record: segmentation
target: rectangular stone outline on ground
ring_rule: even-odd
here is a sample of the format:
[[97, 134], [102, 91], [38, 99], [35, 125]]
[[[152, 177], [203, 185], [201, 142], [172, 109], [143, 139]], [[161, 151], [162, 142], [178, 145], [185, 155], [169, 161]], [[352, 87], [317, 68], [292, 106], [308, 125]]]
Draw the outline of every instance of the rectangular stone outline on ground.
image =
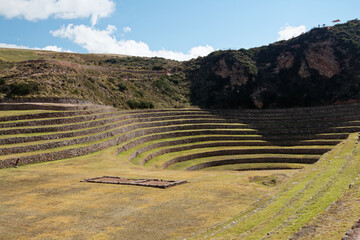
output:
[[[170, 180], [154, 179], [150, 178], [144, 179], [134, 179], [124, 178], [113, 176], [100, 176], [102, 177], [87, 178], [83, 180], [79, 181], [81, 182], [100, 183], [112, 184], [127, 185], [131, 185], [148, 187], [152, 187], [164, 189], [178, 185], [183, 184], [188, 182], [185, 180], [180, 180], [176, 181]], [[100, 180], [103, 179], [109, 179], [109, 178], [114, 180]]]

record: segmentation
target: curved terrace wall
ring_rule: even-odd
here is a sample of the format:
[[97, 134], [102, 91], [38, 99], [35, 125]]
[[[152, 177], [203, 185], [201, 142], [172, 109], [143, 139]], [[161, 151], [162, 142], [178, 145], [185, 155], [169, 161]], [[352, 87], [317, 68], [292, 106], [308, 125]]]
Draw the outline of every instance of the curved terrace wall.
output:
[[[225, 147], [252, 146], [256, 149], [239, 149], [216, 151], [186, 155], [171, 160], [164, 164], [165, 168], [175, 163], [210, 156], [215, 156], [241, 154], [265, 154], [269, 153], [288, 154], [322, 154], [331, 148], [316, 148], [315, 145], [334, 145], [347, 137], [349, 132], [360, 131], [360, 122], [349, 122], [355, 120], [360, 120], [360, 104], [306, 109], [304, 108], [258, 111], [260, 110], [203, 110], [195, 109], [119, 111], [112, 108], [98, 105], [85, 105], [89, 102], [85, 102], [76, 106], [70, 106], [66, 112], [54, 112], [4, 117], [0, 117], [0, 134], [4, 136], [0, 138], [0, 155], [9, 155], [8, 159], [0, 160], [0, 168], [30, 163], [54, 160], [84, 155], [116, 145], [120, 145], [116, 153], [129, 150], [145, 143], [157, 140], [162, 140], [137, 149], [128, 157], [130, 161], [140, 154], [163, 148], [148, 155], [144, 158], [144, 163], [158, 156], [172, 152], [178, 152], [211, 147]], [[304, 148], [285, 149], [275, 148], [276, 144], [280, 146], [304, 146]], [[225, 142], [238, 140], [262, 140], [262, 142]], [[167, 141], [166, 138], [193, 137], [184, 139]], [[23, 146], [5, 146], [11, 144], [27, 143], [31, 143]], [[30, 153], [20, 157], [10, 156], [19, 153]], [[39, 154], [35, 152], [53, 149], [53, 151]], [[35, 133], [45, 133], [35, 136], [25, 136]], [[36, 109], [37, 104], [26, 105]], [[189, 143], [193, 145], [183, 146], [176, 145]], [[268, 146], [267, 150], [255, 147]], [[56, 150], [60, 147], [69, 147], [64, 150]], [[71, 107], [79, 108], [79, 111], [71, 110]], [[219, 141], [211, 143], [201, 143], [206, 141]], [[10, 103], [6, 106], [18, 106]], [[5, 121], [17, 121], [9, 124]], [[36, 142], [51, 140], [53, 142]], [[26, 134], [18, 137], [17, 134]], [[80, 147], [79, 144], [88, 144]], [[50, 126], [63, 124], [63, 126]], [[310, 117], [316, 113], [316, 117]]]

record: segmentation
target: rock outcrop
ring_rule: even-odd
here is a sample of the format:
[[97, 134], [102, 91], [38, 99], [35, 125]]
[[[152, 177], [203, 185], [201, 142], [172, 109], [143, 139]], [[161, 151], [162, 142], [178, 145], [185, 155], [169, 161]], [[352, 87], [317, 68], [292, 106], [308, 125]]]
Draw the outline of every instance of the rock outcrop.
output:
[[358, 83], [360, 79], [360, 21], [354, 20], [347, 23], [330, 27], [316, 28], [295, 38], [286, 41], [282, 41], [258, 48], [222, 51], [216, 51], [205, 57], [184, 64], [188, 67], [187, 75], [192, 85], [192, 102], [204, 107], [221, 108], [225, 107], [234, 108], [260, 108], [306, 106], [325, 105], [352, 100], [360, 99], [360, 87]]

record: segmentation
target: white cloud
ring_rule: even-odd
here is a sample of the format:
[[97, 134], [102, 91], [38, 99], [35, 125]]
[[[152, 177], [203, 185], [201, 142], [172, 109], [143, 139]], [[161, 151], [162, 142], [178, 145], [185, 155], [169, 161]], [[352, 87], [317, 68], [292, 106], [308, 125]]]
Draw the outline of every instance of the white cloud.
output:
[[0, 48], [7, 48], [24, 49], [41, 50], [51, 51], [60, 52], [71, 52], [70, 50], [66, 50], [54, 45], [50, 45], [42, 48], [36, 47], [32, 48], [27, 46], [11, 44], [4, 43], [0, 43]]
[[296, 37], [300, 35], [301, 34], [306, 32], [306, 26], [302, 25], [296, 27], [292, 26], [291, 26], [287, 24], [286, 26], [282, 27], [278, 33], [279, 34], [278, 41], [283, 40], [287, 40], [293, 37]]
[[69, 24], [67, 27], [63, 26], [59, 29], [54, 31], [50, 31], [53, 36], [69, 39], [86, 50], [91, 53], [104, 53], [121, 54], [134, 56], [153, 57], [160, 57], [182, 61], [201, 56], [205, 56], [214, 50], [210, 45], [194, 47], [188, 53], [169, 51], [164, 49], [157, 51], [152, 51], [146, 43], [139, 41], [139, 42], [132, 40], [118, 40], [112, 35], [116, 31], [116, 27], [109, 24], [105, 30], [101, 30], [83, 25], [77, 25]]
[[0, 0], [0, 15], [4, 16], [9, 19], [17, 17], [32, 21], [48, 19], [50, 17], [66, 19], [86, 18], [90, 16], [92, 25], [96, 24], [99, 18], [106, 17], [110, 15], [115, 10], [115, 3], [111, 0]]
[[129, 27], [124, 27], [123, 30], [124, 34], [125, 33], [131, 32], [132, 29]]

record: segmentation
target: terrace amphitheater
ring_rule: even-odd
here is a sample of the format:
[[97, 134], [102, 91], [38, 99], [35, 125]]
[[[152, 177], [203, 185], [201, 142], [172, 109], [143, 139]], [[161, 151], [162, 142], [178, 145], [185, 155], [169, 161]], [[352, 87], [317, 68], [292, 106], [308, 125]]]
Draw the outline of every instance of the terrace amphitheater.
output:
[[[344, 24], [314, 29], [295, 38], [252, 49], [226, 50], [215, 51], [207, 56], [182, 62], [158, 58], [147, 58], [98, 54], [60, 53], [0, 48], [0, 183], [0, 239], [157, 239], [359, 239], [360, 193], [360, 146], [359, 142], [360, 122], [360, 20], [351, 20]], [[184, 183], [164, 190], [140, 186], [104, 184], [80, 182], [85, 179], [98, 179], [103, 176], [132, 181], [136, 179], [153, 179]], [[118, 110], [131, 108], [144, 110]]]
[[259, 110], [233, 110], [173, 109], [122, 111], [109, 106], [98, 105], [84, 101], [68, 100], [70, 103], [1, 103], [0, 108], [4, 110], [50, 110], [47, 112], [1, 117], [1, 126], [0, 150], [1, 156], [0, 167], [4, 168], [75, 157], [88, 154], [117, 145], [116, 154], [129, 156], [127, 160], [133, 163], [153, 168], [195, 170], [226, 165], [237, 165], [240, 169], [242, 163], [260, 163], [256, 168], [264, 167], [261, 163], [268, 163], [265, 168], [271, 168], [271, 163], [286, 163], [287, 168], [292, 164], [312, 164], [337, 144], [347, 138], [349, 134], [360, 130], [360, 103], [353, 104], [306, 108]]
[[[333, 196], [334, 206], [330, 204], [329, 208], [336, 207], [337, 200], [344, 192], [344, 181], [334, 183], [335, 179], [346, 179], [345, 184], [357, 175], [357, 166], [353, 157], [342, 157], [333, 162], [334, 166], [327, 162], [325, 154], [335, 148], [335, 159], [342, 155], [337, 148], [358, 142], [358, 136], [352, 136], [360, 130], [360, 103], [317, 107], [259, 110], [212, 110], [192, 108], [186, 109], [135, 110], [129, 111], [119, 110], [109, 106], [95, 104], [82, 100], [60, 99], [36, 99], [31, 101], [1, 103], [0, 107], [4, 114], [0, 119], [1, 134], [0, 141], [0, 168], [10, 168], [28, 164], [64, 159], [71, 162], [74, 157], [86, 155], [115, 146], [113, 153], [119, 161], [126, 161], [134, 165], [143, 165], [148, 169], [198, 170], [202, 169], [239, 170], [265, 170], [298, 169], [310, 164], [315, 164], [316, 168], [306, 170], [298, 180], [306, 182], [309, 175], [311, 180], [304, 188], [293, 193], [292, 200], [280, 209], [286, 208], [299, 201], [304, 202], [300, 210], [316, 201], [325, 201], [321, 195], [325, 193], [323, 186], [332, 189], [342, 185], [342, 190], [336, 190], [339, 195]], [[258, 211], [261, 216], [273, 204], [277, 205], [276, 196], [261, 205], [257, 205], [246, 216], [201, 234], [206, 238], [225, 232], [240, 221], [250, 221]], [[256, 224], [255, 231], [240, 235], [240, 239], [254, 239], [251, 233], [271, 235], [289, 225], [285, 222], [299, 215], [297, 210], [288, 220], [284, 214], [281, 224], [271, 231], [265, 227], [261, 231]], [[350, 229], [343, 239], [356, 239], [356, 230]], [[289, 183], [281, 194], [288, 194], [295, 185]], [[296, 234], [307, 237], [310, 232], [300, 229]], [[275, 218], [279, 216], [276, 210], [270, 217]], [[322, 214], [313, 210], [306, 214]], [[160, 239], [168, 238], [161, 235], [155, 236]], [[310, 191], [310, 200], [305, 196]], [[322, 161], [316, 164], [323, 155]]]

